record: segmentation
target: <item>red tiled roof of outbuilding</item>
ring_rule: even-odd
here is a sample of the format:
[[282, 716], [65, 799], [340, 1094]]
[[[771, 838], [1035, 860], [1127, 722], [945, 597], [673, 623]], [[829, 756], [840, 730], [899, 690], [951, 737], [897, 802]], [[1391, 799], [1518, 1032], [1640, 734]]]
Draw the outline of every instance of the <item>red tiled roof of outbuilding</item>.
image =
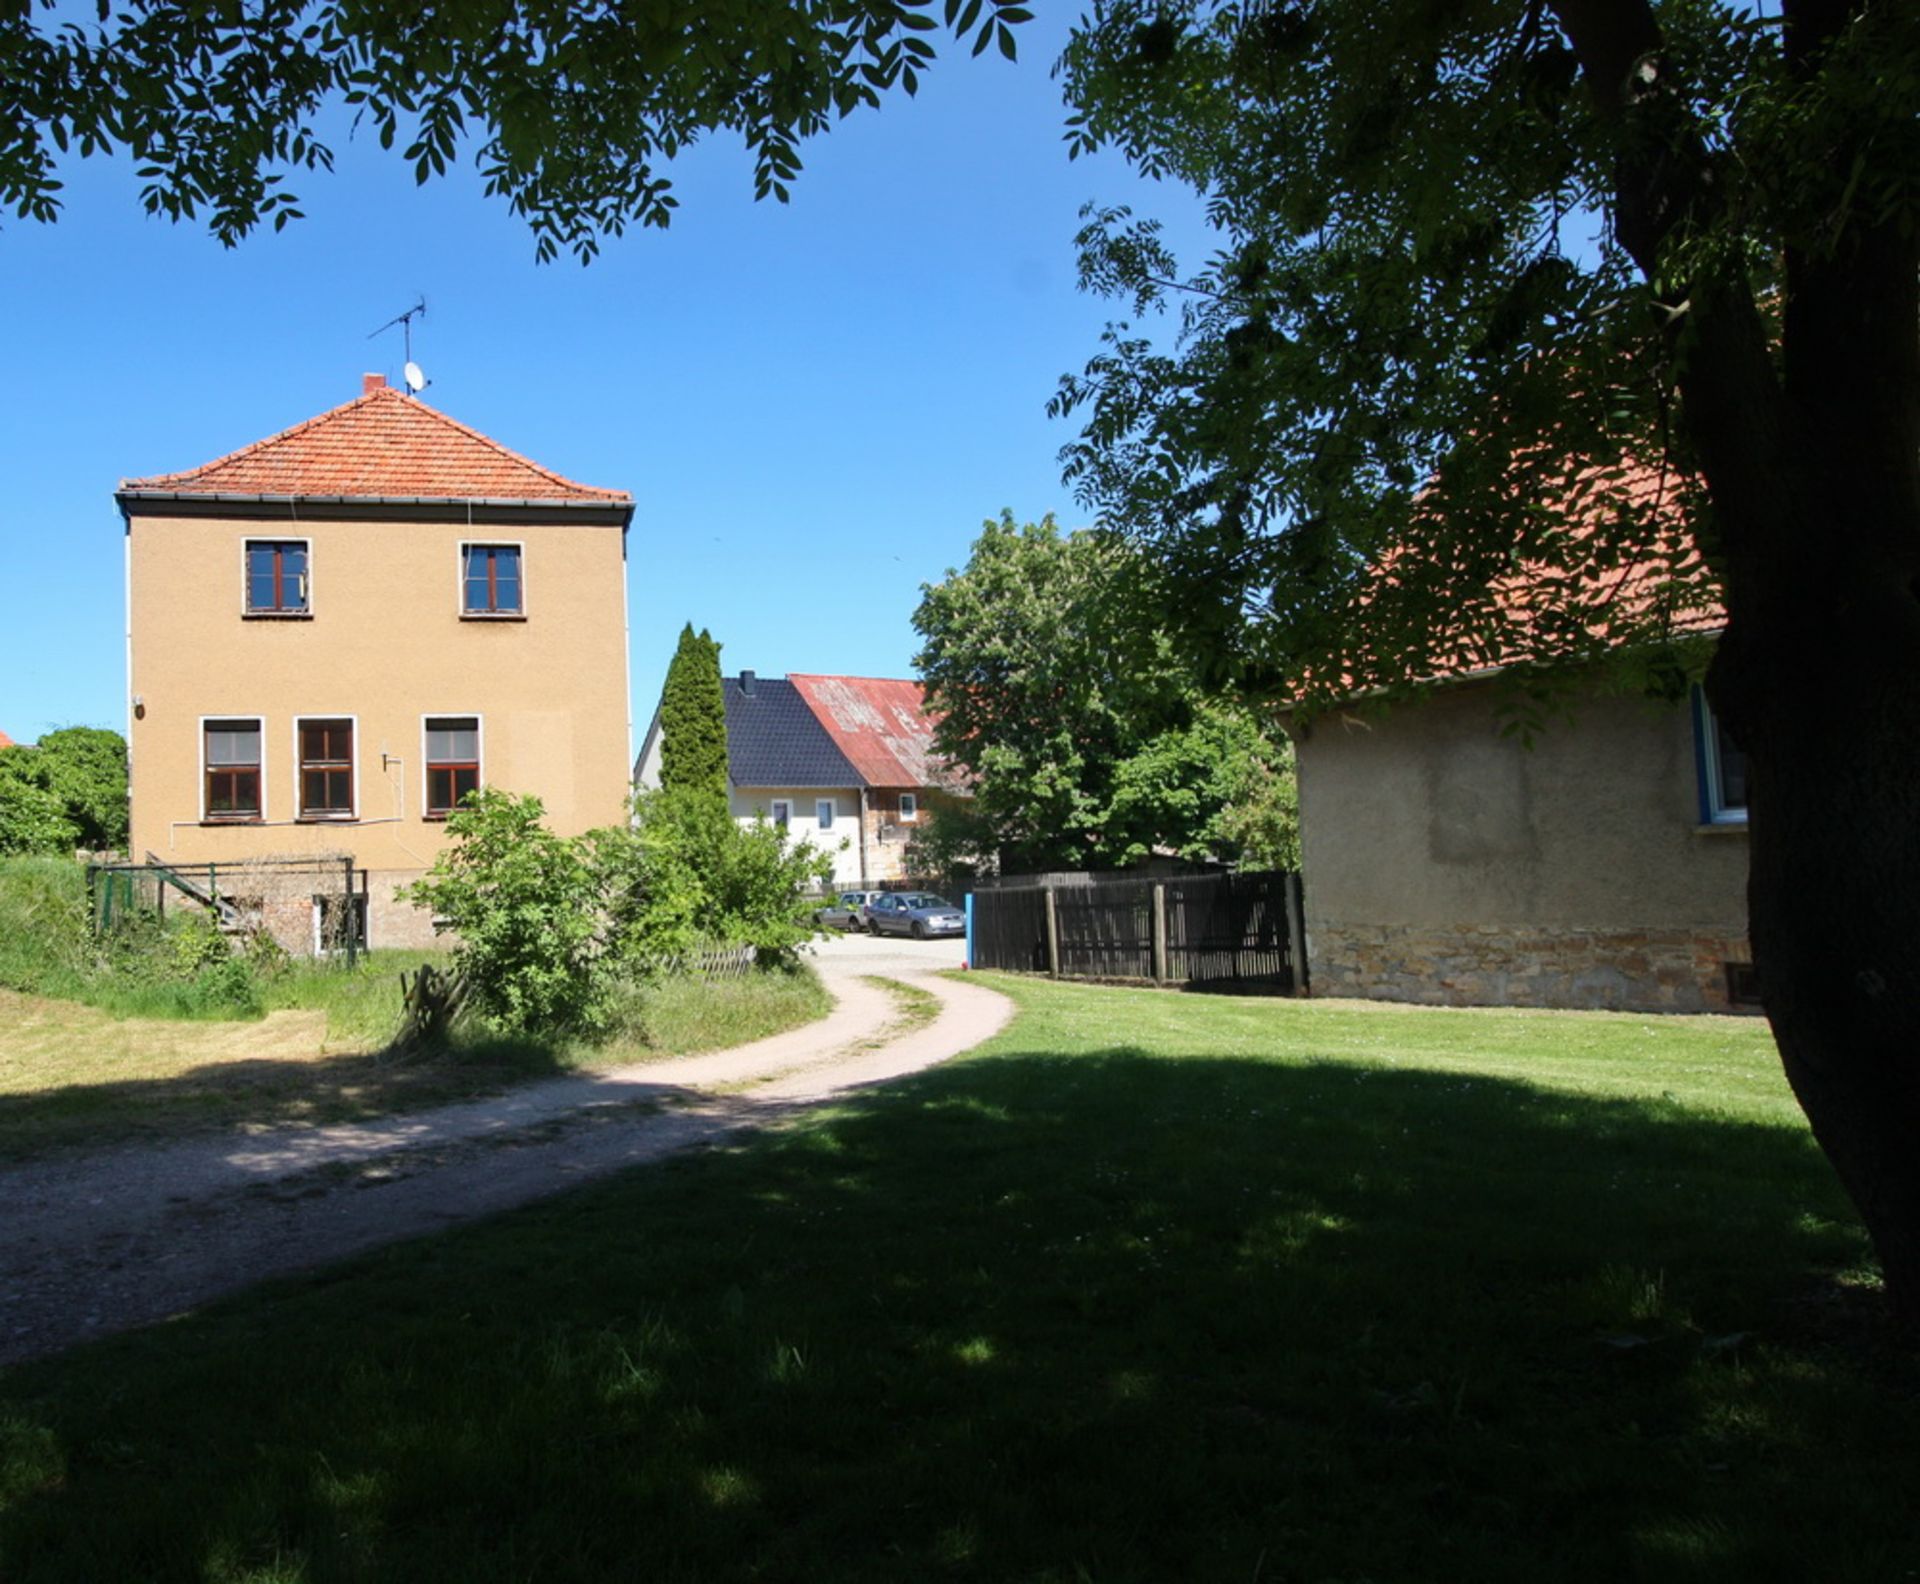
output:
[[2, 749], [14, 746], [13, 741], [4, 732], [0, 732], [0, 749]]
[[381, 376], [367, 376], [361, 396], [300, 424], [193, 469], [121, 482], [122, 493], [343, 499], [529, 501], [623, 506], [632, 504], [627, 492], [586, 486], [567, 479], [388, 385]]

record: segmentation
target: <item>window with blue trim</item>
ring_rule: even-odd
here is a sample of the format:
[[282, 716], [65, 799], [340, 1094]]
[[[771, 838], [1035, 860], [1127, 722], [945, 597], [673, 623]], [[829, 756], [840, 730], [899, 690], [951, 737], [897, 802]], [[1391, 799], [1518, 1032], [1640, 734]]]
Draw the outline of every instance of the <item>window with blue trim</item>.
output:
[[1745, 825], [1748, 820], [1748, 791], [1745, 755], [1712, 712], [1700, 687], [1693, 687], [1694, 717], [1701, 820], [1704, 825]]

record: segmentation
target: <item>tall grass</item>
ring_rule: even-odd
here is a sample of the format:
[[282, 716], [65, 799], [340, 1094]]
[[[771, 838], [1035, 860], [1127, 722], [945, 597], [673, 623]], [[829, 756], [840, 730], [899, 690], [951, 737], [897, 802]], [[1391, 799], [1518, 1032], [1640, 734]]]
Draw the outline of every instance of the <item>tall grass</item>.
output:
[[206, 919], [179, 911], [171, 919], [139, 918], [100, 938], [90, 930], [85, 871], [76, 861], [44, 856], [16, 856], [0, 860], [0, 987], [92, 1005], [119, 1017], [207, 1019], [259, 1016], [264, 1006], [257, 975], [249, 961], [232, 956]]
[[832, 1001], [816, 974], [803, 965], [788, 963], [756, 969], [740, 977], [709, 979], [691, 974], [627, 988], [616, 1010], [616, 1032], [610, 1044], [616, 1054], [623, 1049], [635, 1056], [693, 1054], [748, 1043], [824, 1017]]

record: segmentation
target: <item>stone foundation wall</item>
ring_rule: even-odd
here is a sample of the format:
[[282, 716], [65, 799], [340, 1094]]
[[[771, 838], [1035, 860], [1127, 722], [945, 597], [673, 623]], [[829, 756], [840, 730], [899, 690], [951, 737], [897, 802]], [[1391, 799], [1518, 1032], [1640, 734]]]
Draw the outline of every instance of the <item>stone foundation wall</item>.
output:
[[[250, 921], [255, 920], [292, 956], [313, 956], [316, 943], [315, 896], [339, 897], [342, 876], [336, 874], [290, 876], [257, 894], [236, 889], [229, 897]], [[376, 871], [367, 876], [368, 939], [371, 949], [428, 949], [450, 945], [449, 938], [435, 935], [429, 913], [395, 896], [397, 889], [420, 878], [422, 870], [403, 871]]]
[[1730, 1003], [1724, 963], [1751, 961], [1745, 937], [1716, 930], [1618, 931], [1553, 928], [1515, 930], [1473, 925], [1438, 927], [1328, 925], [1308, 921], [1308, 952], [1313, 994], [1456, 1006], [1492, 1005], [1671, 1012], [1755, 1012], [1758, 1008]]

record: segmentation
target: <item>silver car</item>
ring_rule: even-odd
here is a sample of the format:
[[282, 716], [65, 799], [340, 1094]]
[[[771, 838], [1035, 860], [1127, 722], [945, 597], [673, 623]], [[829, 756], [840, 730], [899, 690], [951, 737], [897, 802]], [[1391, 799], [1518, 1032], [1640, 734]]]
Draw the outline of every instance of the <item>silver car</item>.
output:
[[815, 923], [850, 931], [867, 928], [866, 907], [883, 894], [878, 890], [850, 890], [841, 893], [814, 912]]
[[908, 934], [918, 939], [965, 934], [965, 915], [959, 908], [932, 893], [911, 892], [885, 894], [872, 901], [867, 908], [869, 927], [876, 936], [885, 933]]

